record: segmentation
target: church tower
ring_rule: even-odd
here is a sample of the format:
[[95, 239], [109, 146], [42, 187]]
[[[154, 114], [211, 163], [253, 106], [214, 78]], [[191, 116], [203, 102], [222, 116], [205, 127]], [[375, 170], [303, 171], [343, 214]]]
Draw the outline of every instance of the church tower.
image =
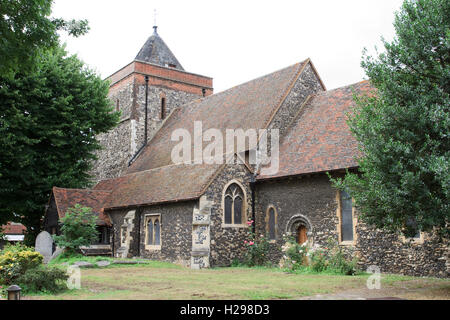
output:
[[196, 99], [211, 95], [213, 91], [212, 78], [192, 73], [186, 72], [178, 60], [157, 32], [157, 26], [153, 26], [153, 34], [149, 37], [133, 61], [107, 78], [110, 82], [109, 97], [117, 111], [122, 111], [119, 125], [107, 133], [102, 134], [97, 137], [103, 148], [97, 154], [98, 159], [93, 165], [92, 177], [93, 183], [103, 179], [118, 177], [123, 173], [144, 144], [145, 140], [149, 141], [173, 109]]

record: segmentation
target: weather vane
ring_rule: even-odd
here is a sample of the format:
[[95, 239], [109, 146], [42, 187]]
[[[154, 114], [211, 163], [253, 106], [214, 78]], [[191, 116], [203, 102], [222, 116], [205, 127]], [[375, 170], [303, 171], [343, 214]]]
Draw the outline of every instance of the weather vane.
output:
[[157, 12], [155, 8], [154, 11], [154, 24], [153, 28], [155, 33], [157, 33], [157, 26], [156, 22]]

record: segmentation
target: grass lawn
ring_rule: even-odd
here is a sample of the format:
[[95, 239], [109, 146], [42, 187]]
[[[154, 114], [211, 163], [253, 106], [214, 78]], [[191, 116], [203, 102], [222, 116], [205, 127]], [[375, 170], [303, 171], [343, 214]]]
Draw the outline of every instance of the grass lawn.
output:
[[336, 299], [351, 299], [357, 297], [397, 297], [411, 299], [450, 299], [450, 279], [420, 278], [392, 275], [381, 275], [381, 290], [368, 290], [365, 285], [369, 275], [348, 276], [329, 274], [290, 274], [276, 268], [240, 268], [236, 267], [193, 270], [168, 263], [154, 261], [148, 264], [130, 265], [114, 265], [104, 268], [81, 269], [81, 289], [67, 291], [57, 295], [40, 295], [24, 297], [29, 299], [181, 299], [300, 299], [318, 295], [323, 298]]

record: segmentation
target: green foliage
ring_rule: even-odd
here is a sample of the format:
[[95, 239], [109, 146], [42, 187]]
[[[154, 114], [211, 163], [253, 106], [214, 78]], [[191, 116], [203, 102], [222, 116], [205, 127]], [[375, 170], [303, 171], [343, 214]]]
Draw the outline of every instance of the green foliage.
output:
[[62, 225], [61, 230], [61, 236], [53, 236], [55, 242], [59, 247], [64, 248], [68, 254], [73, 254], [78, 251], [80, 246], [88, 246], [98, 238], [98, 232], [96, 229], [96, 222], [97, 218], [95, 214], [92, 213], [92, 209], [88, 207], [84, 207], [78, 204], [76, 204], [73, 208], [68, 208], [64, 216], [61, 220]]
[[118, 123], [119, 114], [114, 112], [107, 95], [110, 86], [75, 56], [68, 56], [64, 48], [56, 48], [45, 51], [39, 58], [36, 69], [32, 72], [16, 74], [14, 78], [7, 78], [0, 75], [0, 157], [0, 224], [21, 217], [21, 221], [27, 228], [26, 242], [31, 244], [40, 229], [40, 222], [53, 186], [64, 186], [70, 188], [83, 188], [89, 184], [89, 171], [96, 152], [100, 147], [95, 135], [110, 130]]
[[35, 293], [39, 292], [50, 293], [56, 293], [67, 289], [67, 280], [69, 276], [65, 270], [61, 268], [55, 267], [50, 267], [42, 265], [28, 270], [17, 278], [17, 282], [22, 289], [23, 293]]
[[348, 275], [354, 275], [358, 273], [357, 264], [357, 258], [352, 258], [353, 254], [353, 250], [350, 247], [345, 250], [334, 240], [332, 238], [328, 239], [326, 246], [319, 246], [317, 245], [311, 246], [307, 241], [301, 245], [297, 243], [294, 237], [289, 235], [284, 237], [285, 244], [282, 248], [283, 257], [280, 262], [280, 267], [287, 272], [299, 273], [297, 272], [306, 273], [310, 272], [321, 273], [325, 272], [330, 273]]
[[28, 71], [34, 68], [34, 61], [39, 56], [43, 49], [58, 46], [58, 37], [57, 30], [65, 30], [71, 35], [76, 37], [85, 34], [89, 29], [86, 20], [76, 21], [74, 20], [66, 21], [60, 18], [55, 19], [50, 18], [51, 10], [52, 0], [0, 0], [0, 58], [0, 74], [10, 77], [22, 70]]
[[16, 279], [22, 275], [28, 270], [36, 267], [42, 264], [43, 256], [38, 252], [34, 251], [34, 249], [30, 247], [27, 247], [21, 244], [11, 245], [8, 244], [0, 253], [0, 284], [4, 285], [8, 285], [15, 284]]
[[303, 268], [306, 264], [307, 244], [305, 243], [301, 245], [297, 243], [294, 237], [289, 235], [283, 237], [285, 242], [282, 248], [283, 258], [282, 257], [281, 267], [290, 271], [295, 271]]
[[338, 188], [346, 188], [350, 191], [366, 222], [380, 228], [395, 232], [401, 231], [408, 236], [414, 235], [418, 230], [427, 231], [437, 230], [442, 235], [449, 235], [448, 223], [450, 215], [450, 75], [450, 2], [446, 0], [406, 0], [396, 16], [395, 22], [396, 38], [390, 43], [384, 41], [385, 51], [374, 58], [365, 55], [362, 65], [377, 91], [376, 97], [356, 97], [357, 107], [354, 114], [349, 121], [350, 128], [359, 143], [363, 156], [359, 161], [360, 174], [348, 173], [344, 179], [333, 180]]
[[333, 271], [336, 273], [347, 275], [355, 275], [358, 271], [356, 257], [350, 258], [354, 256], [352, 248], [348, 248], [345, 252], [342, 247], [334, 240], [330, 238], [327, 243], [326, 247], [309, 248], [307, 255], [309, 259], [309, 265], [312, 270], [316, 272]]
[[266, 237], [263, 235], [258, 236], [258, 235], [254, 233], [252, 228], [253, 220], [247, 222], [248, 226], [248, 238], [244, 241], [245, 251], [245, 256], [244, 261], [245, 265], [252, 267], [253, 266], [262, 266], [266, 264], [268, 260], [268, 256], [269, 244]]

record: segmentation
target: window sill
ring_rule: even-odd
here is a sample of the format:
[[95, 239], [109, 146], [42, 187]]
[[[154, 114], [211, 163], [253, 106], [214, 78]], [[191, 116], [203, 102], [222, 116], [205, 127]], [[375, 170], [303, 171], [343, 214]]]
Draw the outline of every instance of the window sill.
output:
[[222, 224], [222, 228], [246, 228], [249, 227], [245, 224]]
[[346, 246], [352, 246], [356, 245], [356, 242], [354, 241], [343, 241], [339, 242], [339, 245]]
[[145, 250], [152, 251], [160, 251], [161, 249], [161, 245], [145, 245]]
[[401, 235], [399, 237], [402, 243], [405, 244], [409, 244], [420, 245], [424, 243], [424, 238], [423, 233], [421, 233], [419, 238], [406, 238], [405, 236]]

